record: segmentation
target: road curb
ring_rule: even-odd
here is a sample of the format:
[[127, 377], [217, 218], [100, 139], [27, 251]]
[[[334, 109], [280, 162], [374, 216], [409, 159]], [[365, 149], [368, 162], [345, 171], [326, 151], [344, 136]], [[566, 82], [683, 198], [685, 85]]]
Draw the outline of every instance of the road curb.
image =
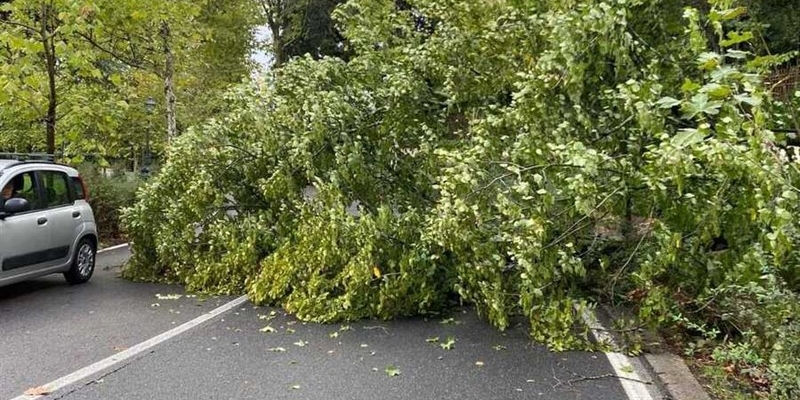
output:
[[[711, 398], [681, 357], [673, 353], [661, 345], [665, 340], [658, 333], [647, 330], [644, 334], [647, 344], [645, 352], [640, 359], [645, 366], [650, 372], [650, 376], [655, 380], [658, 387], [663, 393], [663, 398], [670, 400], [711, 400]], [[619, 316], [624, 312], [604, 306], [603, 310], [605, 315], [612, 318]]]
[[122, 244], [121, 244], [105, 248], [101, 249], [97, 251], [98, 254], [123, 248], [128, 247], [130, 243], [124, 243]]
[[661, 352], [659, 353], [648, 353], [644, 355], [644, 360], [653, 371], [655, 376], [659, 381], [661, 386], [666, 393], [669, 399], [676, 400], [712, 400], [702, 386], [697, 380], [681, 357], [668, 352]]

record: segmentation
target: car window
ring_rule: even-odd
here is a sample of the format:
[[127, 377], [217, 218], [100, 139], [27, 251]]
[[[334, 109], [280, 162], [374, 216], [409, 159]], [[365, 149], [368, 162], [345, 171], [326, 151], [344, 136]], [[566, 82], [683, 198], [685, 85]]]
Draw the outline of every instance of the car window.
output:
[[36, 187], [36, 176], [34, 172], [24, 172], [13, 177], [6, 185], [11, 187], [10, 197], [17, 198], [25, 198], [31, 205], [31, 209], [34, 210], [44, 208], [44, 203], [38, 194]]
[[65, 173], [56, 171], [42, 171], [43, 184], [45, 191], [47, 207], [53, 207], [72, 203], [68, 177]]
[[84, 189], [83, 184], [80, 178], [76, 177], [72, 177], [72, 179], [73, 195], [75, 199], [85, 199], [86, 197], [86, 193], [84, 193]]

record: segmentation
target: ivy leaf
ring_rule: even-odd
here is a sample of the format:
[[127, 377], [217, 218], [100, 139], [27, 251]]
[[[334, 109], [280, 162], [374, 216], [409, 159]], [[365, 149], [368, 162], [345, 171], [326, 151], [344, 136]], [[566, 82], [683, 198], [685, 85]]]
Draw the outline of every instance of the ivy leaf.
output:
[[388, 376], [393, 377], [395, 377], [401, 374], [401, 372], [396, 366], [390, 365], [385, 368], [385, 372]]
[[699, 93], [691, 98], [691, 101], [682, 104], [683, 117], [686, 119], [691, 119], [701, 114], [713, 115], [717, 115], [722, 104], [722, 102], [718, 100], [709, 100], [708, 94], [704, 93]]

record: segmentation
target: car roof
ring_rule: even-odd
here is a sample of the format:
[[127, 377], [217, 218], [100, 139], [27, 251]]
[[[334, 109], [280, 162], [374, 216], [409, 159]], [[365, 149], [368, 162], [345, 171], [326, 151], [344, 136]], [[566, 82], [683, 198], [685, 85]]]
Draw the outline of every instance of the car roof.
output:
[[0, 174], [1, 176], [6, 169], [11, 168], [18, 166], [27, 166], [34, 165], [38, 164], [42, 166], [56, 167], [58, 169], [62, 169], [68, 171], [68, 174], [77, 172], [72, 167], [48, 161], [38, 160], [34, 160], [22, 161], [10, 159], [0, 159]]
[[0, 159], [0, 170], [2, 170], [9, 166], [10, 165], [15, 164], [20, 162], [16, 160]]

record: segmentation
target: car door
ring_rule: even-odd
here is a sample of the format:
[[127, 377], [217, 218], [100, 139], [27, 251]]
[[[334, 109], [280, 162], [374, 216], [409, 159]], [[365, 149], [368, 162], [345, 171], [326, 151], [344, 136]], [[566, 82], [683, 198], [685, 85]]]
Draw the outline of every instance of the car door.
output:
[[49, 225], [51, 237], [51, 247], [54, 255], [60, 264], [67, 263], [82, 220], [81, 209], [75, 204], [70, 184], [70, 179], [65, 172], [56, 170], [40, 170], [39, 175], [44, 190], [45, 214]]
[[51, 249], [51, 241], [50, 228], [42, 200], [37, 175], [34, 171], [27, 171], [10, 176], [0, 181], [2, 186], [16, 177], [22, 177], [23, 186], [14, 196], [27, 199], [31, 205], [30, 211], [7, 216], [0, 220], [0, 277], [6, 278], [33, 273], [56, 265]]

